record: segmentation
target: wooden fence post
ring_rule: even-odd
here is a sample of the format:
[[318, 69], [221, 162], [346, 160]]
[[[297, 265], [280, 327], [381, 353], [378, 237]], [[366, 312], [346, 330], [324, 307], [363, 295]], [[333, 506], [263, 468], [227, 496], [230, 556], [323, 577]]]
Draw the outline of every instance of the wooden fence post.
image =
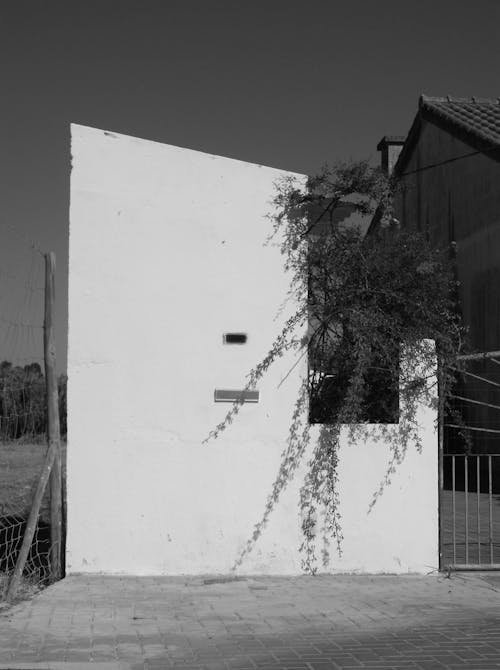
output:
[[61, 579], [62, 519], [62, 485], [59, 411], [54, 328], [55, 282], [55, 254], [51, 252], [45, 255], [45, 308], [44, 331], [44, 351], [47, 404], [47, 423], [48, 449], [28, 519], [20, 551], [7, 590], [6, 599], [11, 602], [15, 597], [34, 536], [45, 490], [50, 476], [50, 516], [51, 538], [50, 560], [52, 580]]
[[50, 476], [50, 513], [51, 545], [50, 554], [51, 580], [61, 579], [62, 524], [62, 482], [59, 410], [54, 326], [55, 316], [55, 254], [51, 252], [45, 255], [45, 308], [44, 331], [44, 351], [47, 406], [47, 429], [49, 449], [54, 445], [54, 459]]

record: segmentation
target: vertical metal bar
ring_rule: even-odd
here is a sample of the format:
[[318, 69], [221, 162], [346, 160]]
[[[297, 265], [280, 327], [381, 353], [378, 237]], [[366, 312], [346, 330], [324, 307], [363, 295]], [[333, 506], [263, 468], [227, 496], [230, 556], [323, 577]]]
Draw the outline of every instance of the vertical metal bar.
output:
[[469, 460], [467, 456], [465, 458], [464, 474], [465, 512], [465, 564], [468, 565], [469, 563]]
[[452, 528], [453, 550], [453, 563], [455, 566], [457, 562], [456, 557], [456, 512], [455, 489], [455, 477], [456, 479], [455, 470], [455, 454], [452, 457], [452, 517], [453, 523]]
[[478, 556], [478, 562], [480, 565], [481, 561], [480, 534], [480, 456], [476, 455], [476, 480], [477, 496], [476, 494], [477, 502], [476, 508], [477, 524], [477, 534]]
[[494, 563], [493, 548], [493, 531], [492, 508], [492, 457], [490, 454], [488, 457], [488, 484], [489, 506], [489, 537], [490, 559], [490, 563], [493, 564]]
[[438, 511], [439, 515], [438, 520], [439, 569], [443, 569], [443, 561], [445, 549], [444, 540], [444, 518], [443, 509], [444, 487], [444, 413], [443, 408], [444, 402], [442, 376], [442, 369], [438, 359], [438, 396], [439, 400], [438, 413], [438, 478]]

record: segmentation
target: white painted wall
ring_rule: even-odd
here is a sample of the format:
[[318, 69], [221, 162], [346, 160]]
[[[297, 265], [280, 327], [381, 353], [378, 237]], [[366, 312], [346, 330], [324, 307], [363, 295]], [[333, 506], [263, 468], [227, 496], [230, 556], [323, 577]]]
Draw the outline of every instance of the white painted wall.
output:
[[[148, 574], [228, 573], [260, 517], [284, 448], [304, 361], [276, 388], [295, 360], [287, 358], [275, 364], [260, 385], [261, 403], [244, 406], [236, 422], [216, 440], [202, 444], [209, 431], [222, 419], [230, 405], [213, 403], [214, 388], [243, 388], [247, 371], [266, 353], [288, 312], [274, 320], [288, 286], [279, 249], [262, 245], [271, 230], [268, 214], [275, 181], [283, 171], [80, 126], [73, 124], [70, 225], [68, 407], [68, 514], [67, 571]], [[344, 541], [343, 559], [333, 558], [331, 570], [374, 572], [426, 571], [438, 565], [437, 500], [437, 441], [430, 411], [424, 411], [424, 453], [411, 452], [370, 515], [367, 507], [383, 476], [389, 455], [387, 445], [342, 445], [340, 466]], [[242, 573], [299, 574], [300, 516], [297, 504], [301, 472], [284, 495], [260, 541], [238, 570]], [[221, 335], [228, 331], [248, 332], [248, 343], [243, 346], [224, 346]]]

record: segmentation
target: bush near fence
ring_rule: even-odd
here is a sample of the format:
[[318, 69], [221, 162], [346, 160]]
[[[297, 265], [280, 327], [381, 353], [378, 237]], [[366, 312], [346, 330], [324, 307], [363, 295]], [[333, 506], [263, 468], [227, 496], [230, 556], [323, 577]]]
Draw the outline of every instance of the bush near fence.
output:
[[[0, 443], [0, 602], [5, 596], [8, 580], [17, 560], [26, 528], [26, 523], [33, 501], [35, 491], [47, 452], [47, 440], [45, 436], [32, 439], [26, 436], [19, 440]], [[37, 520], [37, 524], [26, 564], [23, 570], [26, 585], [30, 588], [49, 583], [52, 579], [50, 564], [51, 534], [50, 527], [50, 496], [48, 488], [45, 492]], [[66, 443], [61, 444], [63, 491], [65, 491], [66, 469]], [[61, 557], [64, 563], [64, 552]]]
[[[39, 363], [35, 362], [20, 366], [5, 360], [0, 363], [0, 601], [5, 595], [9, 576], [15, 566], [25, 532], [33, 497], [47, 450], [47, 401], [46, 380]], [[25, 579], [24, 586], [37, 587], [51, 580], [50, 558], [51, 540], [49, 504], [50, 498], [48, 488], [44, 496], [31, 546], [23, 573]], [[66, 396], [67, 376], [61, 374], [58, 378], [58, 397], [60, 424], [62, 436], [66, 437]], [[63, 463], [63, 476], [66, 471]]]
[[[47, 407], [45, 378], [38, 362], [23, 366], [14, 366], [10, 361], [2, 361], [0, 365], [0, 441], [18, 440], [22, 438], [34, 438], [38, 436], [45, 436], [47, 432]], [[66, 397], [67, 379], [66, 375], [59, 375], [58, 380], [59, 414], [62, 438], [66, 435], [67, 428], [66, 417]]]

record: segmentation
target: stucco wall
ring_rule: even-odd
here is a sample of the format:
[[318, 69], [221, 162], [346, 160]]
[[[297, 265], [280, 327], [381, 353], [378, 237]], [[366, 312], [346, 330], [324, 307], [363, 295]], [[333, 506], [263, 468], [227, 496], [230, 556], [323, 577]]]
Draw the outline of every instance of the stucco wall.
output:
[[[228, 573], [260, 517], [280, 462], [305, 362], [299, 363], [280, 386], [296, 359], [288, 357], [276, 362], [260, 385], [260, 403], [245, 405], [235, 423], [215, 441], [201, 443], [230, 407], [213, 401], [214, 388], [243, 388], [246, 373], [266, 353], [288, 312], [274, 319], [289, 286], [277, 246], [262, 246], [270, 231], [268, 214], [276, 180], [283, 171], [93, 129], [73, 124], [70, 229], [68, 405], [68, 512], [67, 571], [148, 574]], [[342, 446], [340, 467], [344, 544], [343, 559], [332, 558], [332, 571], [426, 571], [437, 566], [437, 442], [431, 412], [423, 412], [424, 453], [412, 451], [369, 516], [368, 505], [382, 478], [389, 455], [386, 444]], [[299, 574], [300, 516], [297, 503], [301, 471], [284, 494], [262, 537], [238, 570], [242, 573]], [[229, 330], [249, 333], [246, 346], [224, 346], [221, 335]]]

